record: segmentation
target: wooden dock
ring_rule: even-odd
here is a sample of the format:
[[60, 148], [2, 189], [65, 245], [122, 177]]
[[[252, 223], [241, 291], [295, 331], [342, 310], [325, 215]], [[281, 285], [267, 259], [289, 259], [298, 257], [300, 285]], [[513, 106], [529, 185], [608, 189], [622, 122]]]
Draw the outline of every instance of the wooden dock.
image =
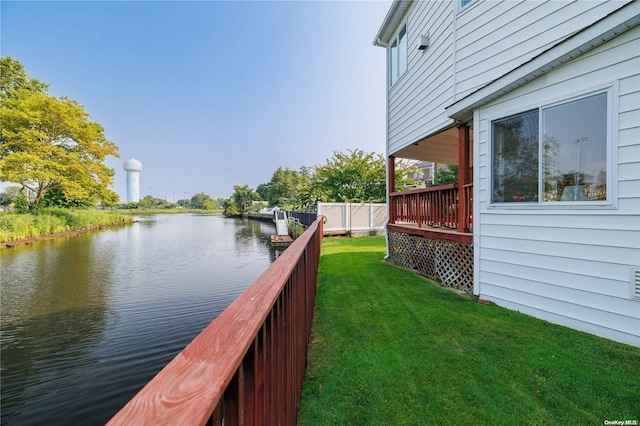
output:
[[294, 241], [291, 236], [287, 235], [271, 235], [271, 245], [274, 247], [288, 247]]

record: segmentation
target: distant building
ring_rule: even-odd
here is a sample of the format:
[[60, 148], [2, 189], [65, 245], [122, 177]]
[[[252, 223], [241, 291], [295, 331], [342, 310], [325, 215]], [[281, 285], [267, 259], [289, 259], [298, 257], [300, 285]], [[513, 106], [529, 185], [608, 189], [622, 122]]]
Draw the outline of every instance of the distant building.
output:
[[140, 197], [139, 184], [139, 174], [142, 169], [142, 163], [135, 159], [131, 159], [124, 162], [124, 169], [127, 173], [126, 181], [127, 185], [127, 203], [135, 202], [139, 202]]

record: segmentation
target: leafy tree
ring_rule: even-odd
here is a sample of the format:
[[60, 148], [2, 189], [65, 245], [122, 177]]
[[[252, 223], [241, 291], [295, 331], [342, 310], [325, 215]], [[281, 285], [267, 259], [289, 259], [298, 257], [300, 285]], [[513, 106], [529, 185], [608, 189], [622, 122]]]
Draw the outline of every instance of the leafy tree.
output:
[[191, 199], [189, 206], [190, 208], [199, 209], [209, 210], [214, 209], [219, 207], [219, 204], [217, 200], [213, 199], [208, 195], [201, 192], [202, 193], [195, 194]]
[[139, 200], [138, 205], [141, 208], [151, 208], [155, 206], [156, 204], [156, 199], [151, 195], [146, 195], [146, 196]]
[[0, 99], [4, 99], [17, 96], [20, 90], [25, 90], [32, 93], [45, 93], [48, 88], [48, 85], [28, 76], [21, 62], [8, 56], [0, 59]]
[[228, 217], [232, 217], [241, 216], [242, 213], [240, 211], [237, 206], [235, 199], [233, 197], [224, 201], [223, 206], [223, 215]]
[[458, 184], [458, 165], [447, 165], [437, 169], [434, 175], [434, 183], [438, 185], [451, 184]]
[[27, 199], [23, 192], [20, 192], [13, 202], [14, 209], [19, 212], [27, 212], [29, 207]]
[[28, 77], [20, 63], [8, 57], [0, 60], [2, 71], [7, 70], [8, 75], [3, 75], [0, 90], [0, 180], [19, 183], [27, 190], [25, 194], [31, 207], [36, 209], [51, 188], [58, 188], [67, 200], [82, 200], [91, 199], [100, 200], [109, 205], [115, 204], [119, 198], [109, 187], [112, 183], [114, 172], [103, 163], [108, 155], [118, 157], [117, 146], [105, 138], [103, 126], [89, 120], [89, 115], [79, 103], [66, 97], [56, 98], [45, 93], [46, 85]]
[[235, 205], [238, 210], [240, 214], [247, 212], [252, 204], [252, 201], [256, 201], [260, 198], [258, 194], [251, 188], [247, 185], [237, 185], [233, 187], [234, 192], [231, 198], [235, 201]]
[[210, 199], [205, 200], [203, 207], [206, 210], [213, 210], [218, 208], [219, 206], [219, 204], [217, 200], [212, 198], [208, 198]]
[[11, 186], [7, 186], [1, 194], [0, 192], [0, 205], [4, 207], [10, 206], [19, 195], [21, 188], [22, 187], [13, 185]]
[[[538, 111], [533, 111], [494, 123], [493, 128], [496, 143], [494, 147], [494, 164], [493, 201], [507, 202], [528, 201], [536, 201], [538, 197], [539, 148], [538, 141]], [[546, 170], [544, 175], [550, 170]]]
[[54, 182], [46, 193], [42, 200], [42, 207], [52, 207], [75, 208], [89, 208], [95, 205], [95, 201], [91, 198], [78, 199], [70, 198], [63, 191], [59, 184], [55, 183]]
[[275, 206], [279, 206], [286, 209], [292, 208], [303, 181], [301, 174], [298, 172], [287, 168], [283, 169], [280, 166], [274, 173], [268, 185], [267, 197], [266, 199], [271, 207]]
[[110, 207], [114, 207], [118, 205], [120, 201], [119, 195], [113, 191], [107, 188], [102, 188], [105, 189], [101, 193], [98, 203], [103, 206]]
[[156, 198], [151, 195], [147, 195], [141, 199], [137, 204], [140, 208], [145, 208], [164, 209], [173, 208], [176, 204], [169, 202], [165, 199], [160, 198]]
[[166, 198], [164, 199], [159, 199], [158, 198], [159, 202], [156, 206], [156, 208], [161, 208], [168, 209], [175, 208], [177, 205], [174, 203], [170, 201], [169, 202]]
[[[332, 158], [328, 160], [326, 164], [315, 167], [314, 173], [308, 177], [308, 184], [303, 185], [297, 200], [298, 207], [306, 209], [314, 209], [317, 202], [386, 202], [386, 164], [384, 158], [381, 154], [369, 153], [356, 149], [347, 153], [335, 152]], [[412, 176], [415, 168], [399, 161], [395, 169], [395, 182], [397, 190], [400, 190], [414, 181], [407, 176]]]
[[257, 186], [256, 191], [258, 195], [259, 195], [261, 200], [267, 200], [268, 198], [269, 187], [269, 183], [262, 183]]

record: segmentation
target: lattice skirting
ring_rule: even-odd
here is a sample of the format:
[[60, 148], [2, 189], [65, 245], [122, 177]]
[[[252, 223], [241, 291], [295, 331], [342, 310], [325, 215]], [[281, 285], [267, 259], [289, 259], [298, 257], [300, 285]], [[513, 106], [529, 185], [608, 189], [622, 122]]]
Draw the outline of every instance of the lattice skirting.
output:
[[420, 274], [437, 282], [446, 287], [450, 287], [473, 294], [473, 248], [471, 244], [439, 239], [432, 239], [388, 230], [389, 248], [389, 261], [398, 266], [408, 269], [414, 270]]

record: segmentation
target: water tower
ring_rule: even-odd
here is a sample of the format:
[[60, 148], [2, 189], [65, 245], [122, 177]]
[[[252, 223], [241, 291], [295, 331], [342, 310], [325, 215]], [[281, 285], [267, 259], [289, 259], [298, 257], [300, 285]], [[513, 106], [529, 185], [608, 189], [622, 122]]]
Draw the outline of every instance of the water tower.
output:
[[127, 187], [127, 194], [126, 198], [128, 203], [135, 202], [139, 202], [140, 197], [139, 186], [139, 174], [142, 169], [142, 163], [134, 159], [130, 159], [124, 162], [124, 169], [127, 173], [126, 181]]

